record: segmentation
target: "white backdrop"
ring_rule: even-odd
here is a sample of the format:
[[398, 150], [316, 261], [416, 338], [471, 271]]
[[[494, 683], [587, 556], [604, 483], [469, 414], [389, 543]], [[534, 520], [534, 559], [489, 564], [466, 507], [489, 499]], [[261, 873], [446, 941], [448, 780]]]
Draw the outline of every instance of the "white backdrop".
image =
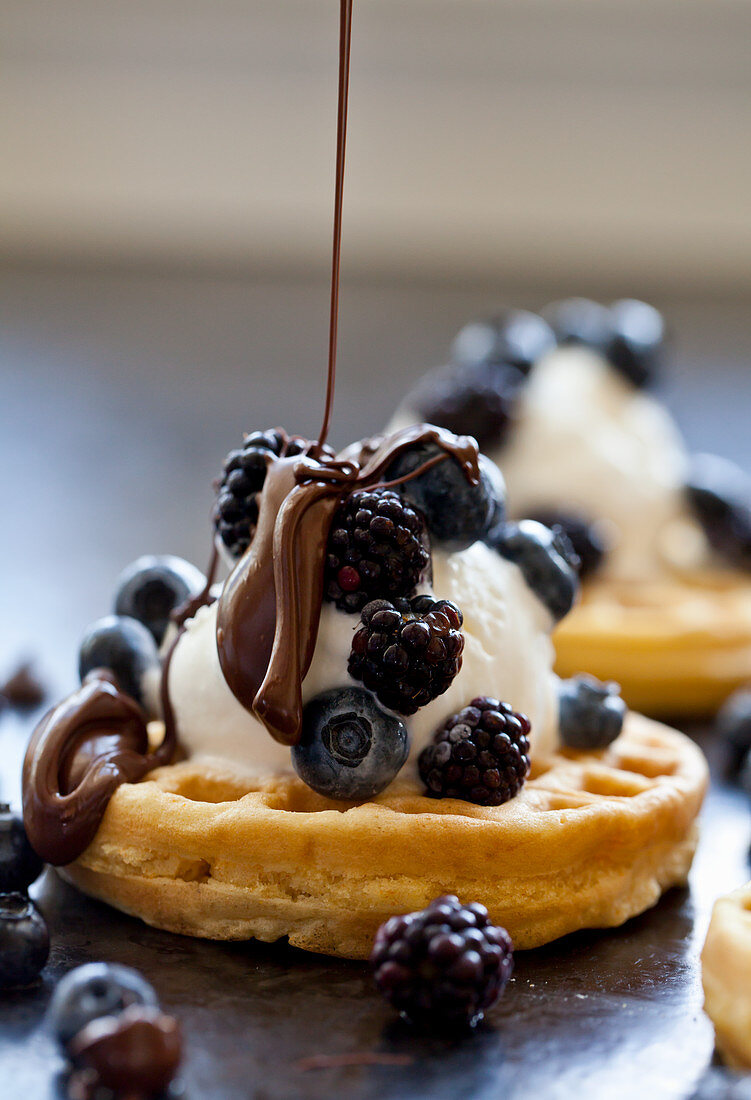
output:
[[[355, 0], [351, 131], [345, 215], [345, 263], [348, 270], [422, 275], [445, 279], [497, 276], [522, 282], [564, 277], [573, 287], [633, 279], [641, 291], [751, 291], [751, 4], [738, 0]], [[305, 268], [322, 266], [328, 258], [333, 171], [338, 0], [0, 0], [0, 249], [8, 256]]]

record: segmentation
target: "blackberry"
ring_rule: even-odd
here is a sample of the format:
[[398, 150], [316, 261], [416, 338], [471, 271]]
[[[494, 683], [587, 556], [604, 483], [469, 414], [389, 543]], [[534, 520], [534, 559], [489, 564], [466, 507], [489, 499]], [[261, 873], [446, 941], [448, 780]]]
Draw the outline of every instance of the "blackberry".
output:
[[478, 903], [463, 906], [455, 895], [436, 898], [425, 910], [391, 918], [378, 929], [370, 957], [377, 987], [397, 1010], [415, 1023], [434, 1027], [472, 1025], [499, 999], [513, 970], [513, 945], [506, 930], [491, 924], [486, 907]]
[[514, 712], [510, 705], [489, 697], [478, 697], [462, 710], [448, 718], [434, 736], [434, 741], [421, 752], [418, 762], [420, 775], [431, 796], [456, 798], [487, 806], [498, 806], [515, 797], [522, 788], [530, 768], [529, 743], [530, 722], [526, 715]]
[[558, 530], [566, 536], [578, 561], [578, 567], [572, 558], [568, 558], [577, 569], [580, 580], [585, 580], [595, 574], [601, 566], [608, 549], [607, 540], [603, 537], [600, 527], [579, 515], [550, 508], [537, 510], [529, 518], [540, 523], [554, 531]]
[[365, 606], [361, 614], [361, 623], [353, 638], [348, 667], [350, 674], [376, 695], [383, 706], [402, 715], [411, 715], [447, 690], [461, 667], [464, 638], [460, 631], [463, 620], [461, 611], [448, 600], [436, 601], [425, 595], [394, 603], [384, 600], [375, 600]]
[[377, 489], [359, 490], [347, 497], [336, 513], [329, 533], [325, 569], [325, 591], [327, 599], [346, 612], [357, 613], [376, 598], [398, 598], [411, 596], [430, 562], [425, 524], [422, 517], [406, 500], [393, 490]]
[[[303, 453], [308, 446], [308, 442], [300, 437], [289, 437], [280, 429], [256, 431], [245, 436], [242, 447], [230, 452], [225, 459], [221, 476], [214, 484], [216, 492], [213, 519], [216, 532], [231, 557], [236, 560], [248, 549], [254, 535], [258, 519], [258, 496], [264, 485], [267, 466], [275, 458], [292, 456]], [[328, 447], [324, 447], [324, 453], [331, 458], [334, 452]]]
[[516, 403], [523, 377], [520, 371], [512, 366], [492, 366], [481, 364], [473, 367], [448, 367], [428, 374], [407, 400], [407, 405], [425, 422], [445, 428], [454, 433], [474, 436], [481, 449], [486, 450], [501, 445], [505, 440], [513, 420]]

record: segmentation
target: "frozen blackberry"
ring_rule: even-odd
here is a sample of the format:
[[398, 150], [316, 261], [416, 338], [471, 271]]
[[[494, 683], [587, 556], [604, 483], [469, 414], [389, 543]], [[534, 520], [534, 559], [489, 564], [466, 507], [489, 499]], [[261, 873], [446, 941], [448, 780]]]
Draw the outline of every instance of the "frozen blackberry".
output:
[[400, 1013], [415, 1023], [434, 1027], [472, 1025], [499, 999], [513, 970], [513, 945], [506, 930], [491, 924], [486, 908], [478, 902], [463, 906], [454, 895], [436, 898], [425, 910], [391, 918], [377, 931], [370, 957], [377, 987]]
[[353, 638], [348, 667], [350, 674], [376, 695], [383, 706], [402, 715], [411, 715], [447, 690], [461, 667], [464, 638], [460, 630], [463, 620], [460, 610], [448, 600], [436, 601], [425, 595], [394, 603], [384, 600], [375, 600], [365, 606], [361, 614], [361, 623]]
[[526, 715], [514, 712], [510, 705], [489, 697], [478, 697], [456, 714], [452, 715], [436, 733], [433, 742], [421, 752], [418, 762], [420, 775], [430, 796], [455, 798], [487, 806], [499, 806], [517, 795], [525, 782], [530, 766], [528, 734], [532, 725]]
[[[215, 482], [216, 498], [213, 515], [215, 529], [223, 545], [233, 559], [238, 559], [248, 548], [255, 532], [259, 514], [257, 497], [263, 487], [269, 462], [276, 458], [301, 454], [309, 444], [300, 437], [287, 437], [283, 430], [275, 430], [255, 431], [245, 436], [242, 447], [229, 453], [224, 462], [221, 477]], [[324, 448], [326, 455], [334, 455], [330, 448]]]
[[325, 569], [325, 597], [343, 611], [359, 613], [371, 600], [407, 597], [412, 595], [430, 561], [425, 524], [420, 514], [403, 498], [391, 489], [358, 490], [347, 497], [336, 513], [329, 533]]
[[566, 536], [578, 560], [578, 567], [573, 559], [569, 559], [577, 569], [580, 580], [584, 580], [594, 575], [601, 566], [608, 548], [607, 542], [602, 534], [601, 527], [588, 521], [580, 515], [551, 508], [536, 510], [529, 518], [555, 531], [557, 529]]
[[424, 422], [445, 428], [456, 434], [473, 436], [482, 450], [500, 446], [505, 440], [512, 423], [517, 399], [524, 377], [516, 367], [481, 364], [473, 367], [454, 366], [429, 373], [405, 403]]

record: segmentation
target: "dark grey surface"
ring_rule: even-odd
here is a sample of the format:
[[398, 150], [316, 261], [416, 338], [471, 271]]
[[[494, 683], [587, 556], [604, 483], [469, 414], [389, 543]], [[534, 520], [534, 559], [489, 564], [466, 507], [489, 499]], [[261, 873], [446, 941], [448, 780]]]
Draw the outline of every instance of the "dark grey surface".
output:
[[[142, 968], [186, 1029], [189, 1053], [183, 1077], [190, 1098], [367, 1098], [624, 1097], [690, 1097], [712, 1059], [712, 1029], [702, 1012], [697, 959], [713, 899], [746, 879], [750, 818], [745, 797], [719, 784], [710, 796], [691, 891], [673, 891], [656, 909], [616, 932], [581, 934], [518, 958], [517, 974], [484, 1030], [460, 1045], [413, 1036], [373, 993], [367, 967], [303, 955], [284, 946], [210, 944], [163, 934], [87, 900], [48, 874], [37, 893], [51, 924], [54, 947], [42, 985], [33, 990], [0, 997], [0, 1098], [11, 1100], [54, 1097], [60, 1063], [39, 1023], [55, 977], [88, 958], [118, 960]], [[114, 579], [122, 566], [142, 551], [173, 551], [203, 564], [207, 556], [211, 477], [244, 429], [283, 422], [292, 431], [316, 432], [322, 401], [326, 292], [325, 281], [255, 281], [8, 271], [0, 274], [0, 457], [4, 526], [0, 549], [0, 677], [24, 651], [35, 656], [55, 695], [73, 685], [77, 641], [87, 621], [107, 611]], [[511, 297], [496, 288], [361, 285], [345, 289], [335, 438], [338, 443], [380, 427], [410, 379], [441, 357], [458, 323]], [[747, 419], [751, 394], [751, 320], [743, 303], [666, 303], [683, 352], [667, 389], [692, 444], [722, 451], [751, 465]], [[2, 794], [16, 798], [20, 760], [32, 720], [7, 713], [0, 721]], [[396, 1051], [414, 1060], [405, 1066], [303, 1070], [297, 1062], [308, 1055]], [[553, 289], [513, 300], [532, 307], [557, 291]], [[730, 1078], [713, 1070], [720, 1088]]]

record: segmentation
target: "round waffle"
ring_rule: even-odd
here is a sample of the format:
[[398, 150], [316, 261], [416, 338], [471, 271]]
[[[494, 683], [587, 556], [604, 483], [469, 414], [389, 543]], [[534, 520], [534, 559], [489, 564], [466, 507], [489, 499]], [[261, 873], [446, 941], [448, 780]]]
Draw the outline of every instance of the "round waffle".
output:
[[557, 629], [554, 637], [557, 655], [556, 672], [568, 677], [584, 669], [603, 680], [616, 680], [621, 686], [623, 696], [631, 707], [655, 715], [699, 716], [714, 713], [732, 691], [751, 680], [751, 580], [739, 573], [705, 571], [689, 576], [677, 576], [666, 581], [620, 584], [609, 580], [585, 585], [581, 602]]
[[717, 1045], [725, 1060], [732, 1066], [742, 1069], [751, 1069], [751, 882], [745, 886], [721, 898], [715, 903], [702, 956], [702, 976], [705, 998], [705, 1009], [715, 1026]]
[[82, 890], [163, 929], [204, 938], [274, 940], [286, 936], [295, 947], [353, 958], [367, 957], [378, 924], [393, 914], [421, 908], [446, 891], [486, 903], [494, 920], [508, 929], [517, 947], [532, 948], [579, 928], [615, 926], [653, 905], [665, 889], [685, 882], [697, 840], [696, 820], [708, 777], [704, 757], [688, 738], [638, 715], [631, 715], [621, 736], [607, 750], [594, 753], [562, 753], [536, 762], [521, 794], [499, 808], [484, 808], [459, 800], [425, 798], [412, 780], [397, 781], [380, 797], [363, 804], [338, 803], [319, 796], [291, 774], [255, 781], [214, 760], [192, 759], [156, 770], [142, 783], [122, 785], [113, 796], [93, 843], [64, 873]]

